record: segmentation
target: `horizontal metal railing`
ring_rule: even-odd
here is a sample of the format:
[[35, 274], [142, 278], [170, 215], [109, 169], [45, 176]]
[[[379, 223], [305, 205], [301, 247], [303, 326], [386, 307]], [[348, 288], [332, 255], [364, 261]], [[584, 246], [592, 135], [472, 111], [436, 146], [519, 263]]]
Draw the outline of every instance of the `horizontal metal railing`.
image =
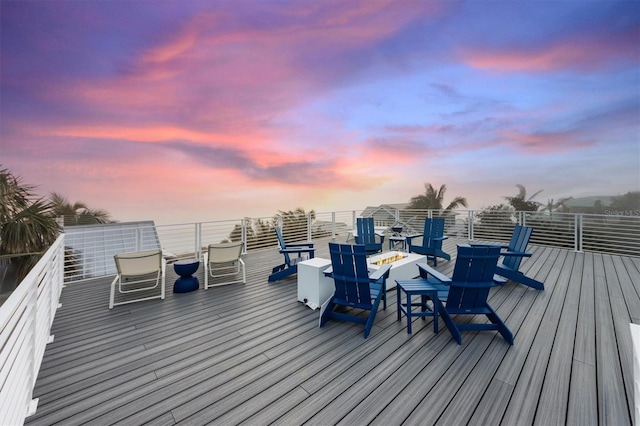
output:
[[[155, 226], [152, 221], [129, 224], [114, 224], [66, 228], [68, 233], [65, 262], [65, 281], [73, 281], [116, 274], [113, 257], [116, 253], [161, 248], [169, 261], [186, 258], [199, 258], [209, 244], [227, 241], [244, 241], [244, 253], [253, 250], [278, 247], [274, 226], [282, 226], [285, 241], [299, 241], [326, 238], [347, 241], [362, 210], [300, 214], [285, 213], [272, 217], [248, 218], [220, 221]], [[581, 251], [603, 252], [640, 257], [640, 216], [587, 215], [583, 214], [520, 212], [505, 210], [472, 210], [452, 211], [387, 209], [371, 213], [377, 226], [389, 228], [395, 224], [402, 224], [404, 234], [421, 233], [426, 217], [443, 217], [446, 223], [445, 231], [448, 236], [476, 241], [508, 242], [516, 224], [526, 225], [535, 228], [530, 243]]]
[[[161, 248], [169, 259], [192, 257], [199, 258], [208, 244], [226, 241], [244, 241], [245, 251], [274, 248], [278, 245], [273, 229], [276, 225], [282, 227], [285, 240], [292, 241], [323, 239], [348, 239], [362, 210], [308, 214], [284, 214], [267, 218], [246, 218], [224, 221], [155, 226], [152, 221], [146, 222], [70, 227], [58, 239], [0, 308], [0, 424], [21, 424], [29, 413], [34, 411], [38, 401], [32, 399], [32, 394], [46, 344], [51, 340], [50, 329], [58, 304], [63, 281], [74, 281], [115, 274], [114, 254], [151, 248]], [[401, 224], [405, 233], [420, 233], [426, 217], [444, 217], [446, 222], [445, 232], [452, 237], [507, 243], [517, 223], [534, 227], [531, 244], [640, 257], [640, 216], [518, 212], [503, 210], [466, 211], [396, 210], [386, 208], [370, 213], [378, 226], [390, 227], [395, 224]]]

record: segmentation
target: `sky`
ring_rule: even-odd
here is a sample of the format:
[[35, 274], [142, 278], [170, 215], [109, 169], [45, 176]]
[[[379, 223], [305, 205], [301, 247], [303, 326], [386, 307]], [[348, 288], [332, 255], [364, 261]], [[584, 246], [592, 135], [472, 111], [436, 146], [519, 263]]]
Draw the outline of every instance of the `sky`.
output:
[[618, 195], [640, 190], [640, 1], [373, 0], [224, 1], [220, 0], [0, 1], [0, 166], [21, 177], [43, 196], [55, 192], [93, 208], [106, 209], [118, 221], [149, 220], [169, 224], [269, 216], [298, 208], [320, 212], [355, 210], [387, 203], [404, 203], [424, 192], [424, 184], [446, 185], [445, 204], [457, 196], [465, 197], [474, 209], [505, 202], [504, 197], [517, 195], [519, 183], [539, 202], [571, 196]]

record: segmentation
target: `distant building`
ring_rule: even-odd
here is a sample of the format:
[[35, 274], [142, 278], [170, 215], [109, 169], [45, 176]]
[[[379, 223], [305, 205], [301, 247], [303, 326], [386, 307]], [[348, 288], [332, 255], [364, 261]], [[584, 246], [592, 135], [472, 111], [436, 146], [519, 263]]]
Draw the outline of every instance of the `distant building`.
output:
[[563, 203], [566, 208], [565, 212], [572, 213], [599, 214], [602, 214], [604, 209], [610, 206], [614, 198], [613, 196], [592, 196], [588, 197], [572, 198]]

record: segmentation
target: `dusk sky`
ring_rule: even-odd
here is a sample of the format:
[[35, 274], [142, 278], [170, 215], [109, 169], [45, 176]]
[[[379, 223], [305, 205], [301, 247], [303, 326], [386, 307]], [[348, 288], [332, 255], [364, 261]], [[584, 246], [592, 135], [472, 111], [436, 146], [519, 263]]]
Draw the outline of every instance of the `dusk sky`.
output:
[[569, 196], [617, 195], [640, 190], [640, 1], [370, 1], [264, 1], [127, 0], [103, 1], [0, 1], [0, 163], [46, 196], [52, 191], [107, 211], [119, 221], [152, 219], [163, 224], [268, 216], [299, 207], [320, 212], [354, 210], [385, 203], [403, 203], [424, 191], [424, 182], [447, 185], [446, 203], [456, 196], [467, 197], [471, 209], [500, 203], [517, 194], [520, 183], [541, 202]]

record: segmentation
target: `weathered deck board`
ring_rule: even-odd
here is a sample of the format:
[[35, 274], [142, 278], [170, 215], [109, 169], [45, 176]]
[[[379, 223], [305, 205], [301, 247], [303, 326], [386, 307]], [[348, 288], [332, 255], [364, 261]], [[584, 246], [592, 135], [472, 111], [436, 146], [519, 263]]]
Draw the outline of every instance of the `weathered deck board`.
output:
[[[395, 290], [389, 291], [387, 311], [379, 310], [370, 338], [364, 340], [362, 326], [334, 321], [318, 329], [318, 313], [297, 302], [296, 276], [274, 283], [266, 283], [270, 268], [283, 260], [276, 250], [255, 251], [246, 256], [248, 284], [224, 286], [183, 294], [172, 294], [173, 270], [168, 267], [167, 298], [108, 308], [109, 278], [69, 285], [63, 290], [62, 305], [52, 326], [55, 339], [45, 353], [34, 396], [40, 398], [37, 414], [27, 419], [27, 424], [226, 424], [381, 424], [631, 424], [632, 400], [631, 343], [627, 323], [640, 321], [640, 259], [579, 252], [533, 246], [533, 257], [524, 261], [521, 270], [546, 283], [542, 292], [511, 282], [492, 291], [490, 302], [514, 333], [516, 345], [510, 346], [495, 332], [464, 332], [462, 346], [455, 343], [442, 323], [440, 333], [434, 334], [432, 319], [414, 319], [412, 336], [406, 333], [406, 318], [396, 321]], [[453, 269], [455, 255], [451, 262], [439, 262], [438, 269], [447, 274]], [[445, 249], [453, 254], [457, 240], [446, 240]], [[326, 244], [317, 244], [319, 257], [327, 257]]]

